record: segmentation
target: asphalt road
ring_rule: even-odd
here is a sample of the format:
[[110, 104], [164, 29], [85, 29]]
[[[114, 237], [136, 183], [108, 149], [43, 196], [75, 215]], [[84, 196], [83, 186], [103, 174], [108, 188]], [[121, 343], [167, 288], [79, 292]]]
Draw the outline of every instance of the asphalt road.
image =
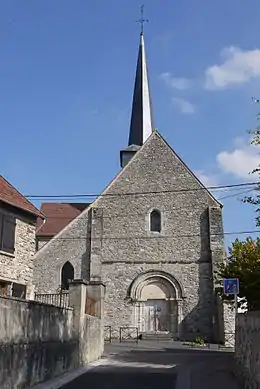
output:
[[[213, 366], [215, 361], [226, 359], [225, 365], [231, 356], [226, 353], [204, 350], [192, 350], [181, 347], [173, 347], [168, 344], [149, 343], [136, 345], [108, 345], [104, 356], [103, 363], [67, 384], [60, 389], [147, 389], [164, 388], [179, 389], [186, 388], [187, 382], [178, 380], [180, 376], [186, 378], [186, 374], [177, 376], [180, 371], [184, 372], [194, 365], [199, 364], [208, 363], [211, 359]], [[211, 387], [206, 383], [206, 388]]]

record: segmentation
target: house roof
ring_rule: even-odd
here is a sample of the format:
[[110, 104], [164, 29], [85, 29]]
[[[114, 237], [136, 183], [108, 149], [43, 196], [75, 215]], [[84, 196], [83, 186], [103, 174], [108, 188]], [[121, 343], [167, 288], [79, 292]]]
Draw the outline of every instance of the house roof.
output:
[[40, 211], [23, 195], [13, 186], [2, 176], [0, 174], [0, 201], [3, 202], [27, 212], [28, 212], [37, 216], [41, 215]]
[[37, 231], [36, 233], [37, 237], [45, 237], [43, 236], [53, 237], [63, 229], [85, 209], [91, 204], [89, 203], [42, 203], [41, 208], [41, 212], [45, 215], [46, 219], [45, 223], [42, 222], [41, 218], [38, 218], [37, 223]]

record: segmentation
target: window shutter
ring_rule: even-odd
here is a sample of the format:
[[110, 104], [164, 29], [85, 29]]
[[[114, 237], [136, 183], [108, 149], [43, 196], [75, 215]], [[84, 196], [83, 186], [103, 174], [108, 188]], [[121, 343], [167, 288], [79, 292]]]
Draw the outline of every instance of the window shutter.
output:
[[13, 217], [8, 215], [4, 215], [4, 217], [2, 227], [2, 250], [7, 252], [14, 253], [15, 239], [15, 225], [16, 227], [15, 218]]

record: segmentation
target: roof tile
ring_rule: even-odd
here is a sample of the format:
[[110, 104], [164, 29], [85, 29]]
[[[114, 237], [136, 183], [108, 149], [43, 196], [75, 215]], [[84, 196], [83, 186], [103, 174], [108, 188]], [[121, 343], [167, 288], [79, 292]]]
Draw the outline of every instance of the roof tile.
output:
[[42, 203], [41, 208], [41, 212], [46, 216], [46, 221], [43, 225], [41, 218], [38, 218], [37, 223], [37, 231], [36, 235], [39, 237], [49, 236], [53, 237], [58, 233], [64, 228], [84, 210], [91, 204], [89, 203]]
[[24, 196], [14, 187], [2, 176], [0, 174], [0, 201], [6, 203], [23, 210], [38, 216], [40, 215], [40, 211]]

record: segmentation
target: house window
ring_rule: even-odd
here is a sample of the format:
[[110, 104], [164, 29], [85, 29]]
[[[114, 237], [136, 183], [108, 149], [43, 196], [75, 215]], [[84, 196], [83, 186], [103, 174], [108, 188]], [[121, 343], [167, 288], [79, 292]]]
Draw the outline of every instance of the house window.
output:
[[16, 227], [15, 218], [12, 216], [7, 214], [1, 213], [0, 214], [0, 250], [11, 253], [14, 253], [15, 247], [15, 225]]
[[157, 232], [161, 232], [161, 213], [157, 210], [153, 210], [150, 214], [150, 231]]
[[69, 288], [69, 284], [74, 278], [74, 268], [70, 262], [66, 262], [63, 266], [62, 268], [61, 275], [61, 289], [64, 290], [68, 290]]
[[12, 296], [18, 298], [25, 299], [26, 297], [26, 286], [21, 284], [13, 283], [12, 286]]

